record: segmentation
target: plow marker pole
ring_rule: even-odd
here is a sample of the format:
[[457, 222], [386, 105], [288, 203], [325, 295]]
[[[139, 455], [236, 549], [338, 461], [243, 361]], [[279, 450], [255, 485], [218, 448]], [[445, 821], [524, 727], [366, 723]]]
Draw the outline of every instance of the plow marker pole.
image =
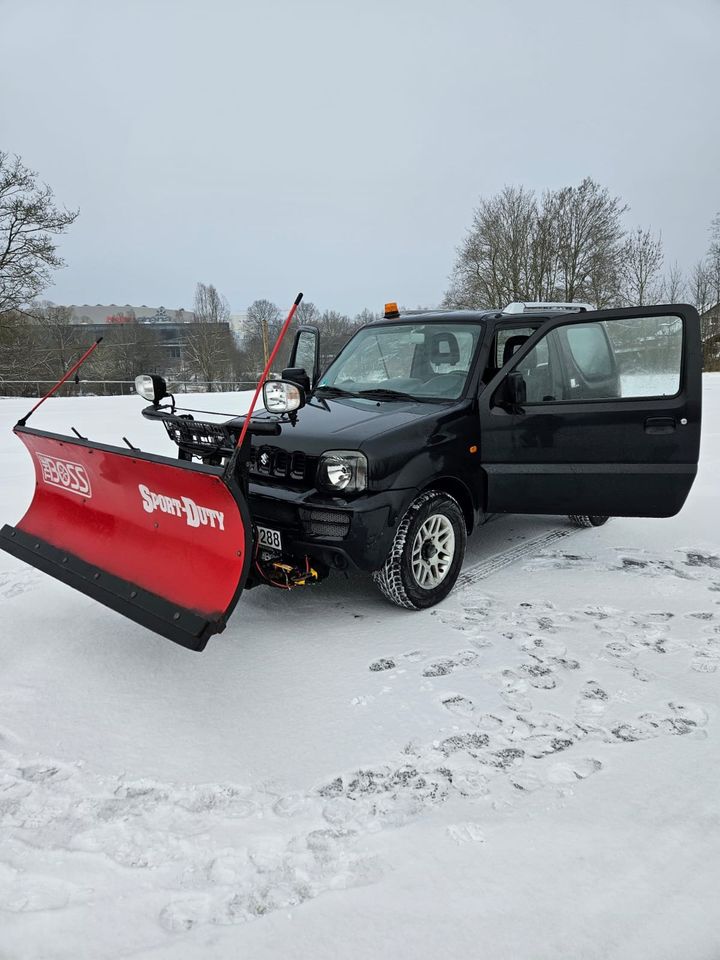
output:
[[76, 372], [85, 361], [95, 350], [103, 338], [99, 337], [95, 342], [55, 385], [38, 402], [23, 418], [18, 421], [17, 426], [25, 426], [31, 415], [51, 396]]
[[236, 450], [240, 450], [245, 437], [261, 390], [296, 311], [303, 297], [302, 291], [296, 298], [282, 327], [257, 386], [248, 412], [236, 446]]

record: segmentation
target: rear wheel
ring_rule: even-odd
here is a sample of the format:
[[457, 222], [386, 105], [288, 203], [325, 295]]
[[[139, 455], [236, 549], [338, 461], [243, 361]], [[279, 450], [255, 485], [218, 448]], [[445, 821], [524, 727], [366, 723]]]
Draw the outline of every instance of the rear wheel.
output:
[[597, 527], [601, 526], [607, 522], [609, 518], [608, 516], [592, 515], [569, 515], [568, 518], [574, 525], [581, 527]]
[[374, 581], [385, 597], [398, 606], [410, 609], [423, 609], [437, 604], [449, 594], [456, 581], [464, 559], [467, 537], [465, 521], [462, 511], [454, 498], [440, 491], [429, 491], [420, 495], [411, 505], [398, 527], [388, 556], [382, 568], [372, 574]]

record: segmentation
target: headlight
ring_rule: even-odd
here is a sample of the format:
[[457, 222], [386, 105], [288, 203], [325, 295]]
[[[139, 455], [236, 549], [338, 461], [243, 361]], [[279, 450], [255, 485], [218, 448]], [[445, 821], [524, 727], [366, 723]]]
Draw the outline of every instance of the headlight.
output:
[[263, 386], [263, 402], [267, 411], [273, 413], [287, 413], [294, 412], [305, 404], [304, 392], [300, 386], [292, 382], [281, 380], [267, 380]]
[[318, 466], [317, 481], [317, 486], [333, 492], [353, 493], [365, 490], [367, 486], [368, 465], [366, 456], [362, 452], [338, 450], [325, 452], [320, 458]]
[[163, 399], [168, 396], [166, 382], [162, 377], [155, 375], [141, 375], [135, 378], [135, 387], [136, 391], [140, 396], [156, 405]]

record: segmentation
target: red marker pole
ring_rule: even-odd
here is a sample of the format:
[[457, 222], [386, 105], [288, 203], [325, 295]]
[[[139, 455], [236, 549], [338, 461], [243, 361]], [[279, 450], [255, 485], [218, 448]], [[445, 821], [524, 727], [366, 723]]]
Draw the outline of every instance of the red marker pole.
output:
[[103, 338], [99, 337], [95, 342], [70, 369], [51, 389], [46, 395], [42, 397], [26, 416], [17, 422], [17, 426], [24, 426], [32, 414], [51, 396], [76, 372], [85, 361], [95, 350]]
[[299, 293], [294, 302], [282, 327], [258, 384], [240, 434], [236, 447], [239, 450], [242, 446], [245, 437], [260, 393], [266, 378], [270, 370], [295, 313], [303, 297], [303, 293]]

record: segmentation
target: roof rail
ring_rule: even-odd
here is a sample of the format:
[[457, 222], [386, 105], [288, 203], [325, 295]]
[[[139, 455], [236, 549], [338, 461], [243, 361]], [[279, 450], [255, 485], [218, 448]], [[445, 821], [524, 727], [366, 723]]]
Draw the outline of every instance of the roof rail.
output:
[[532, 311], [553, 311], [582, 312], [591, 311], [596, 309], [594, 305], [584, 302], [524, 302], [516, 301], [509, 304], [504, 308], [503, 313], [508, 314], [519, 314]]

